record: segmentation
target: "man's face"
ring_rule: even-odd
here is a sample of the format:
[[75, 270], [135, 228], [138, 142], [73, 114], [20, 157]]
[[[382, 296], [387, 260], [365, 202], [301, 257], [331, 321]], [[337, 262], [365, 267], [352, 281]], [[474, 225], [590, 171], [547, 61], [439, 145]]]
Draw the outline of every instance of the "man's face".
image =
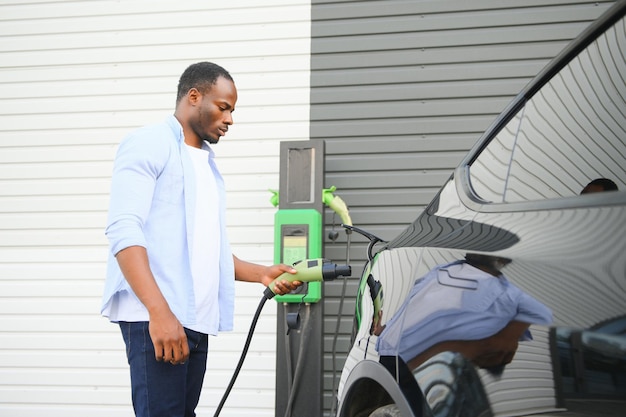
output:
[[211, 89], [200, 95], [200, 99], [196, 108], [197, 113], [191, 119], [189, 123], [195, 134], [201, 139], [213, 144], [218, 143], [220, 137], [225, 135], [229, 127], [233, 122], [232, 113], [234, 112], [237, 99], [237, 91], [233, 82], [223, 77], [219, 77]]

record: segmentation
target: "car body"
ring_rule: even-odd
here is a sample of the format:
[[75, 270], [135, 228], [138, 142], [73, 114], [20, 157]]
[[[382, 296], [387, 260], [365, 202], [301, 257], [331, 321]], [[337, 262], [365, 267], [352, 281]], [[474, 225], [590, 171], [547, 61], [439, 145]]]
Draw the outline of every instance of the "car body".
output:
[[[365, 267], [358, 293], [353, 341], [339, 384], [337, 416], [466, 416], [554, 414], [567, 410], [572, 415], [603, 416], [622, 415], [626, 409], [626, 27], [626, 1], [619, 1], [576, 39], [517, 96], [478, 141], [427, 208], [404, 232], [379, 247]], [[509, 283], [552, 311], [550, 324], [530, 324], [532, 340], [520, 341], [512, 361], [495, 372], [478, 367], [469, 359], [452, 351], [438, 352], [414, 369], [401, 359], [399, 346], [395, 355], [380, 355], [377, 349], [384, 334], [373, 330], [392, 322], [399, 329], [395, 336], [398, 345], [426, 333], [408, 331], [416, 310], [404, 309], [417, 282], [437, 266], [464, 259], [468, 253], [512, 261], [502, 269]], [[580, 193], [591, 180], [609, 177], [619, 190], [585, 194]], [[443, 305], [448, 301], [440, 298], [432, 302]], [[466, 339], [474, 342], [477, 338], [469, 334]]]

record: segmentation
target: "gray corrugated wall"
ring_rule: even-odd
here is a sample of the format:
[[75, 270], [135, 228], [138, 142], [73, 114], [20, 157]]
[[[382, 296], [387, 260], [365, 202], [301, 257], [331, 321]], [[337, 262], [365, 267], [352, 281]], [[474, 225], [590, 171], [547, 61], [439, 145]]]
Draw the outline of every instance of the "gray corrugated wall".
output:
[[[311, 139], [324, 139], [326, 143], [326, 164], [325, 187], [336, 186], [338, 195], [348, 204], [354, 225], [385, 239], [391, 239], [415, 218], [434, 195], [464, 155], [503, 108], [531, 78], [573, 38], [613, 2], [512, 0], [432, 0], [328, 1], [312, 0], [311, 91]], [[333, 368], [340, 372], [349, 346], [357, 279], [364, 265], [366, 240], [354, 234], [349, 256], [355, 278], [349, 279], [341, 316], [339, 337], [334, 339], [343, 281], [325, 284], [324, 388], [325, 392], [324, 407], [327, 414], [332, 406]], [[346, 234], [340, 231], [339, 239], [333, 243], [326, 237], [325, 256], [339, 263], [346, 260]], [[327, 210], [325, 219], [327, 232], [332, 228], [333, 214]]]

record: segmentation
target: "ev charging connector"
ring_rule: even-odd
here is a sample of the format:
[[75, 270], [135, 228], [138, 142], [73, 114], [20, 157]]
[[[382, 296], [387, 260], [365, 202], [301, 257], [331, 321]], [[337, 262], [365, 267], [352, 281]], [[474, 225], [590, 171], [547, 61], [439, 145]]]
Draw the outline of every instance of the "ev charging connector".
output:
[[275, 282], [285, 280], [292, 282], [295, 281], [308, 282], [306, 283], [329, 281], [333, 280], [340, 276], [350, 276], [352, 268], [348, 265], [337, 265], [326, 259], [307, 259], [292, 264], [297, 273], [283, 273], [268, 285], [264, 292], [264, 296], [269, 299], [275, 296], [274, 290]]

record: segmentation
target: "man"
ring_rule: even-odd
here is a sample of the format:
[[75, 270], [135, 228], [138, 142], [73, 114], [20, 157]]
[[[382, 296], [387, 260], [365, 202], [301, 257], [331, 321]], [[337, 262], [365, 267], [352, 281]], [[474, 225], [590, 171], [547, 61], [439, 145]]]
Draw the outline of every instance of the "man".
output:
[[[223, 68], [210, 62], [200, 62], [187, 68], [179, 80], [175, 113], [162, 123], [141, 128], [128, 135], [119, 146], [112, 175], [109, 216], [106, 232], [111, 245], [101, 314], [120, 325], [130, 366], [133, 406], [137, 416], [148, 417], [195, 416], [206, 366], [209, 336], [233, 328], [234, 280], [268, 284], [284, 272], [296, 273], [294, 269], [286, 265], [264, 266], [243, 261], [231, 253], [225, 226], [225, 193], [223, 180], [214, 162], [214, 154], [209, 144], [216, 144], [234, 122], [232, 117], [237, 99], [237, 92], [232, 76]], [[283, 280], [275, 285], [276, 294], [285, 294], [301, 284]]]

